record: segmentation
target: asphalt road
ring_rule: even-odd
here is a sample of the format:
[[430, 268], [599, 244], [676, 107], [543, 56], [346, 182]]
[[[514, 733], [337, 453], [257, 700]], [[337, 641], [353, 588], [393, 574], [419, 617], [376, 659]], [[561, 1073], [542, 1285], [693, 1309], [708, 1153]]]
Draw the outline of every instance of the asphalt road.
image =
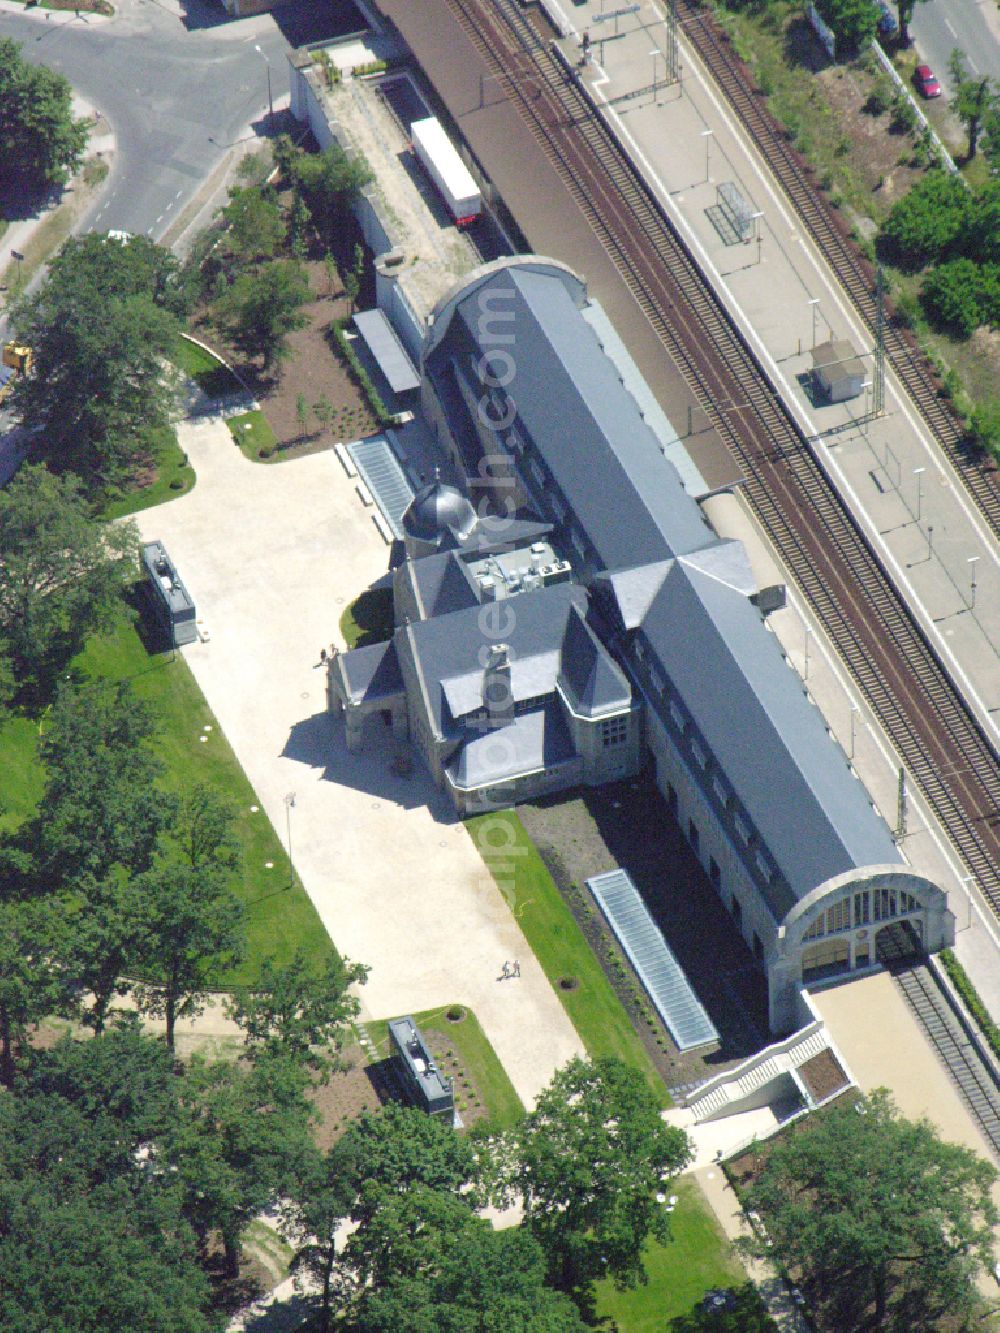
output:
[[956, 46], [964, 52], [973, 75], [1000, 78], [1000, 11], [995, 0], [931, 0], [916, 5], [910, 29], [923, 60], [932, 66], [947, 94], [951, 92], [947, 61]]
[[257, 42], [270, 62], [273, 98], [288, 98], [287, 53], [290, 44], [281, 28], [288, 30], [294, 9], [310, 4], [305, 0], [281, 12], [281, 27], [270, 13], [242, 20], [226, 20], [221, 4], [195, 0], [116, 0], [116, 18], [102, 23], [55, 11], [47, 21], [37, 9], [28, 17], [5, 10], [0, 17], [0, 31], [22, 43], [24, 57], [63, 72], [80, 95], [104, 114], [118, 138], [109, 182], [79, 228], [120, 229], [159, 237], [238, 138], [267, 127], [268, 65], [254, 47]]

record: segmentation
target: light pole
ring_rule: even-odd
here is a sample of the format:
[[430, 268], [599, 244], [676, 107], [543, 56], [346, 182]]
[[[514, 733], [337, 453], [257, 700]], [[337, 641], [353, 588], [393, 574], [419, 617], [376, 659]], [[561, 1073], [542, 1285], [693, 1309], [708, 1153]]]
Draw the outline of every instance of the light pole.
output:
[[913, 473], [917, 478], [918, 487], [917, 492], [916, 521], [919, 524], [922, 512], [923, 486], [923, 478], [925, 471], [925, 467], [920, 466], [913, 469]]
[[960, 879], [959, 883], [967, 899], [968, 909], [968, 919], [966, 925], [958, 928], [959, 931], [971, 928], [973, 905], [972, 885], [975, 881], [975, 876], [969, 875]]
[[927, 559], [930, 560], [933, 552], [933, 533], [934, 529], [932, 524], [928, 524], [927, 532], [928, 546], [928, 550]]
[[264, 60], [267, 68], [267, 83], [268, 95], [269, 121], [273, 124], [274, 116], [274, 109], [272, 96], [271, 75], [271, 68], [269, 59], [263, 51], [259, 44], [254, 44], [254, 48], [261, 56]]
[[292, 853], [291, 810], [295, 805], [295, 792], [285, 794], [284, 801], [286, 812], [286, 824], [289, 870], [289, 879], [288, 888], [292, 888], [294, 884], [294, 873]]
[[817, 335], [817, 317], [820, 298], [810, 298], [808, 303], [812, 309], [812, 347], [815, 351]]
[[756, 261], [758, 265], [761, 261], [762, 243], [762, 236], [760, 220], [763, 216], [763, 211], [757, 211], [752, 213], [750, 219], [754, 226], [754, 233], [757, 244], [757, 257]]
[[710, 128], [700, 131], [700, 136], [705, 140], [706, 154], [705, 159], [706, 163], [705, 170], [705, 180], [707, 184], [710, 180], [710, 150], [712, 138], [714, 135], [714, 130]]
[[970, 568], [970, 598], [969, 607], [970, 611], [975, 608], [977, 587], [977, 574], [976, 563], [980, 557], [977, 555], [966, 558]]
[[655, 48], [649, 53], [652, 58], [653, 66], [653, 76], [652, 83], [654, 98], [656, 90], [657, 84], [657, 58], [660, 54], [659, 49]]
[[809, 674], [809, 650], [812, 633], [812, 629], [809, 625], [805, 625], [804, 630], [804, 668], [803, 677], [807, 682]]

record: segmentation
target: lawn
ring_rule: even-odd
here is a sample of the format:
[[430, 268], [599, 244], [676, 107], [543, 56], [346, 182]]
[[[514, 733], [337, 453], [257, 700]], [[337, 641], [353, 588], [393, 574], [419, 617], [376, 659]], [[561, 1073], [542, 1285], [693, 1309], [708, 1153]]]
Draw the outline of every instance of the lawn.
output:
[[[479, 850], [591, 1057], [614, 1056], [642, 1072], [662, 1107], [671, 1105], [666, 1089], [605, 974], [515, 812], [501, 811], [466, 820], [466, 828]], [[571, 990], [559, 985], [562, 979], [574, 979], [577, 984]]]
[[649, 1241], [644, 1250], [644, 1264], [649, 1280], [647, 1285], [625, 1292], [618, 1291], [609, 1280], [596, 1286], [596, 1314], [601, 1318], [614, 1320], [617, 1327], [630, 1333], [661, 1333], [672, 1319], [689, 1312], [710, 1288], [740, 1285], [747, 1277], [692, 1175], [683, 1176], [669, 1185], [669, 1192], [677, 1195], [678, 1201], [670, 1217], [672, 1240], [665, 1245]]
[[154, 471], [148, 483], [111, 499], [105, 505], [103, 513], [109, 521], [134, 514], [185, 494], [195, 485], [196, 475], [185, 454], [181, 449], [173, 428], [168, 428], [159, 435], [154, 448], [153, 459]]
[[277, 438], [263, 412], [259, 410], [253, 410], [228, 418], [227, 424], [234, 439], [245, 456], [253, 462], [261, 461], [261, 451], [273, 451], [265, 454], [265, 458], [276, 457]]
[[244, 387], [239, 379], [219, 358], [202, 346], [186, 337], [182, 337], [173, 359], [179, 370], [196, 384], [208, 397], [218, 397], [243, 391]]
[[340, 629], [349, 650], [387, 641], [392, 635], [394, 626], [393, 593], [390, 587], [366, 588], [344, 612], [340, 621]]
[[[151, 705], [161, 723], [155, 747], [165, 766], [164, 786], [179, 792], [201, 781], [227, 797], [236, 812], [235, 829], [242, 857], [234, 889], [248, 907], [248, 958], [236, 972], [217, 979], [220, 986], [251, 981], [263, 956], [286, 962], [299, 946], [317, 960], [328, 954], [333, 946], [308, 897], [300, 886], [289, 887], [287, 854], [264, 812], [258, 808], [256, 796], [182, 657], [168, 652], [148, 654], [136, 629], [124, 616], [114, 631], [92, 639], [73, 665], [87, 677], [130, 681], [137, 695]], [[38, 724], [16, 717], [0, 731], [0, 758], [8, 828], [32, 812], [42, 791], [42, 776], [35, 756]]]
[[[446, 1050], [453, 1049], [478, 1090], [483, 1102], [488, 1123], [497, 1130], [511, 1128], [524, 1114], [524, 1107], [475, 1015], [463, 1005], [464, 1017], [460, 1022], [450, 1022], [445, 1015], [452, 1005], [413, 1014], [415, 1023], [427, 1037], [440, 1036], [440, 1042]], [[365, 1027], [381, 1059], [389, 1056], [388, 1020], [366, 1022]], [[456, 1089], [456, 1100], [462, 1093]]]

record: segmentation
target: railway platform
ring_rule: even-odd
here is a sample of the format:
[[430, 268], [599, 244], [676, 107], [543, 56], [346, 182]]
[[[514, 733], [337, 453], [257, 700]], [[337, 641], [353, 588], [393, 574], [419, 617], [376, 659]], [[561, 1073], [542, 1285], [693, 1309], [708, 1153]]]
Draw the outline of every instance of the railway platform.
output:
[[[571, 7], [545, 0], [569, 34], [558, 42], [567, 68], [575, 67], [590, 96], [640, 170], [793, 413], [817, 458], [854, 514], [953, 680], [957, 682], [995, 745], [1000, 737], [1000, 552], [994, 536], [888, 366], [882, 414], [876, 416], [874, 342], [779, 187], [688, 47], [680, 24], [677, 82], [668, 81], [669, 34], [659, 4], [629, 6], [601, 0]], [[899, 829], [903, 854], [948, 888], [956, 918], [956, 951], [995, 1016], [1000, 1017], [1000, 938], [992, 912], [979, 901], [963, 867], [918, 797], [909, 791], [900, 811], [898, 763], [800, 598], [792, 595], [788, 609], [771, 617], [772, 626], [890, 826]], [[863, 360], [866, 386], [856, 399], [833, 404], [817, 400], [811, 386], [812, 351], [818, 344], [846, 339]], [[694, 410], [687, 423], [692, 443], [707, 423]]]

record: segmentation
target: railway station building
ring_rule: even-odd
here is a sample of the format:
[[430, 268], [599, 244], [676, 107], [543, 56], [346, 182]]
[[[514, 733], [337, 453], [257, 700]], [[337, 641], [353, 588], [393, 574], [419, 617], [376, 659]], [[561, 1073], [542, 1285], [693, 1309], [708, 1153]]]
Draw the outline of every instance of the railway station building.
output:
[[[436, 478], [413, 499], [392, 557], [396, 628], [389, 643], [341, 654], [329, 665], [328, 696], [331, 712], [345, 717], [349, 745], [360, 746], [366, 717], [377, 712], [411, 743], [460, 811], [494, 808], [538, 795], [646, 771], [656, 783], [768, 982], [771, 1031], [788, 1032], [798, 1024], [797, 997], [803, 983], [865, 971], [894, 954], [938, 949], [954, 941], [954, 920], [942, 889], [906, 865], [890, 832], [767, 626], [744, 543], [715, 533], [601, 343], [584, 282], [558, 261], [523, 256], [482, 266], [438, 303], [425, 336], [421, 369], [421, 406], [459, 485]], [[671, 892], [669, 867], [664, 867], [662, 893]]]

